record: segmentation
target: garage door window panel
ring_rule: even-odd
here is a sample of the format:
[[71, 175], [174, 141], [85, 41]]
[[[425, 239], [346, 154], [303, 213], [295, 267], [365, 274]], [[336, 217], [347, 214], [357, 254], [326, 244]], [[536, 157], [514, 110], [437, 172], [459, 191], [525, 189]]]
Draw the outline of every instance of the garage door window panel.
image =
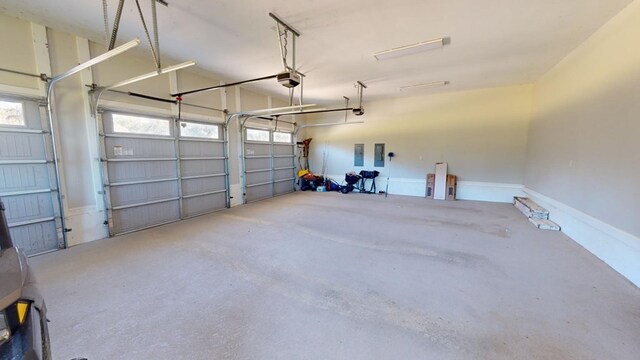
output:
[[199, 123], [194, 122], [180, 121], [180, 136], [189, 138], [210, 139], [215, 140], [220, 139], [220, 125]]
[[24, 112], [24, 104], [21, 102], [19, 102], [0, 100], [0, 126], [19, 127], [26, 127], [27, 125]]
[[265, 130], [253, 129], [246, 129], [246, 141], [265, 142], [269, 142], [270, 140], [270, 132]]
[[292, 143], [292, 135], [291, 133], [279, 132], [274, 132], [273, 135], [273, 139], [274, 143], [285, 143], [289, 144]]
[[112, 131], [116, 134], [135, 134], [161, 136], [171, 136], [171, 124], [170, 120], [157, 118], [120, 114], [114, 113], [112, 116]]

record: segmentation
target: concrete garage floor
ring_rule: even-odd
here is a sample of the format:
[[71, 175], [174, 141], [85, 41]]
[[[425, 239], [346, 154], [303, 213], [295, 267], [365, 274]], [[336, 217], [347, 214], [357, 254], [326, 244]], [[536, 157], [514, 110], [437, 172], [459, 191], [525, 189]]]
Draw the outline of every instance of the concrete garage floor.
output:
[[297, 193], [141, 232], [79, 246], [30, 259], [48, 304], [54, 357], [61, 360], [81, 356], [94, 359], [636, 359], [640, 356], [640, 290], [561, 233], [537, 230], [510, 204], [470, 202], [434, 202], [420, 198], [351, 194]]

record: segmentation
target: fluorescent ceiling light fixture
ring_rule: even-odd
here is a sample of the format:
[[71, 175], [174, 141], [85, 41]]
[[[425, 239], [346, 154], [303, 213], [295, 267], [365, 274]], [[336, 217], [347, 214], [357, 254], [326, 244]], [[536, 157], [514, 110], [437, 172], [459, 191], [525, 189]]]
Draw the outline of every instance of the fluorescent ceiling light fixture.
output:
[[[304, 114], [304, 110], [300, 110], [298, 111], [294, 111], [282, 112], [270, 114], [270, 116], [277, 116], [294, 114], [298, 115], [299, 113], [300, 115]], [[309, 112], [311, 112], [324, 111], [328, 109], [324, 108], [316, 108], [314, 109], [310, 109]]]
[[150, 72], [142, 75], [127, 79], [105, 87], [107, 89], [112, 89], [124, 86], [141, 81], [163, 74], [172, 72], [188, 67], [195, 65], [197, 63], [194, 61], [189, 61], [182, 63], [171, 66], [155, 71]]
[[420, 88], [427, 88], [445, 86], [450, 84], [450, 82], [448, 81], [438, 81], [436, 82], [426, 83], [407, 86], [400, 87], [400, 91], [410, 90]]
[[54, 83], [59, 81], [65, 78], [75, 74], [83, 70], [98, 64], [110, 58], [120, 54], [133, 48], [140, 44], [140, 39], [135, 39], [128, 42], [107, 52], [89, 60], [76, 66], [57, 76], [53, 77], [51, 81]]
[[317, 106], [316, 104], [306, 104], [304, 105], [297, 105], [284, 107], [274, 108], [263, 109], [257, 110], [248, 111], [244, 114], [266, 114], [283, 111], [300, 109], [301, 108], [305, 108]]
[[409, 45], [404, 46], [388, 50], [382, 51], [372, 55], [378, 60], [385, 60], [398, 57], [415, 54], [426, 51], [438, 49], [443, 47], [445, 43], [444, 37], [439, 39], [431, 40]]

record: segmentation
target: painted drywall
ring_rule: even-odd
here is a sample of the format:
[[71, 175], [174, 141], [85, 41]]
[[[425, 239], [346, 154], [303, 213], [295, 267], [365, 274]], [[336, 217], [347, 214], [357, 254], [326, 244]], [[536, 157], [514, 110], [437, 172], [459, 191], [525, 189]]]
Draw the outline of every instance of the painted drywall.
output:
[[[110, 59], [97, 65], [92, 68], [94, 82], [100, 86], [105, 86], [143, 74], [151, 72], [155, 70], [155, 64], [150, 54], [143, 54], [127, 52]], [[125, 91], [130, 91], [163, 98], [168, 98], [169, 80], [169, 74], [163, 74], [143, 81], [119, 88], [116, 90]], [[167, 110], [171, 108], [169, 103], [153, 102], [134, 97], [119, 94], [112, 92], [105, 92], [101, 99], [133, 104], [141, 104]], [[106, 52], [106, 48], [102, 45], [90, 42], [91, 57], [93, 58]]]
[[[418, 96], [365, 103], [365, 115], [358, 117], [349, 114], [349, 121], [364, 121], [364, 123], [340, 126], [307, 128], [305, 136], [313, 138], [311, 149], [311, 170], [318, 173], [339, 174], [343, 177], [346, 171], [367, 169], [381, 171], [380, 180], [385, 179], [391, 172], [390, 193], [424, 196], [424, 184], [426, 173], [434, 172], [435, 162], [448, 162], [449, 173], [457, 175], [460, 181], [467, 181], [506, 184], [522, 184], [531, 106], [532, 86], [524, 85], [471, 91]], [[385, 152], [394, 152], [395, 156], [390, 163], [386, 157], [385, 168], [374, 168], [373, 153], [375, 143], [385, 143]], [[354, 167], [353, 158], [354, 144], [365, 144], [365, 167]], [[344, 121], [343, 112], [314, 118], [309, 123]], [[410, 190], [400, 188], [410, 186]]]
[[640, 49], [637, 45], [640, 38], [640, 1], [636, 0], [605, 25], [542, 78], [534, 87], [534, 114], [529, 132], [530, 136], [526, 166], [525, 191], [534, 199], [550, 210], [550, 218], [561, 225], [564, 232], [638, 286], [640, 282], [640, 224], [637, 217], [640, 210], [640, 143], [637, 138], [640, 133]]
[[566, 58], [536, 84], [534, 93], [535, 113], [531, 124], [525, 183], [527, 187], [636, 236], [640, 236], [640, 222], [638, 218], [640, 207], [640, 144], [637, 137], [640, 132], [640, 45], [640, 1], [635, 1]]
[[[177, 91], [185, 91], [204, 88], [213, 86], [220, 85], [221, 80], [209, 76], [205, 76], [187, 71], [179, 71], [177, 78]], [[223, 89], [191, 94], [183, 96], [183, 101], [186, 103], [220, 109], [224, 109], [222, 102], [221, 95], [224, 96]], [[209, 116], [213, 114], [220, 117], [224, 115], [220, 112], [213, 112], [210, 110], [185, 105], [183, 107], [184, 111]]]
[[243, 111], [263, 109], [268, 108], [268, 99], [253, 91], [246, 89], [240, 88], [241, 110]]
[[[2, 58], [1, 62], [3, 68], [29, 73], [37, 73], [34, 49], [30, 23], [26, 21], [14, 18], [0, 13], [0, 44], [2, 44]], [[5, 72], [0, 72], [0, 83], [12, 86], [37, 89], [38, 85], [39, 79]]]
[[[96, 202], [92, 176], [86, 170], [91, 169], [92, 161], [89, 155], [89, 142], [94, 140], [87, 137], [87, 122], [85, 117], [82, 92], [86, 91], [79, 74], [60, 81], [54, 89], [55, 103], [54, 109], [59, 131], [67, 139], [73, 139], [73, 141], [60, 141], [59, 146], [65, 173], [65, 184], [67, 189], [73, 189], [73, 191], [67, 191], [65, 198], [69, 208], [96, 206]], [[59, 74], [71, 68], [79, 63], [76, 37], [68, 33], [50, 29], [48, 29], [48, 40], [50, 52], [51, 68], [54, 74]], [[87, 174], [79, 177], [78, 174]]]

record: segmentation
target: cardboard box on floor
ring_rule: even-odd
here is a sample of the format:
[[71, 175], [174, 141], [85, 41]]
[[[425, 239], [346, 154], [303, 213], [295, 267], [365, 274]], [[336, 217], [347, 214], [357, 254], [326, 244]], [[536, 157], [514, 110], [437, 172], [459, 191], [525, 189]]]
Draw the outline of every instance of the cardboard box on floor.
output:
[[[446, 200], [452, 201], [457, 199], [456, 198], [457, 176], [448, 174], [447, 179]], [[426, 198], [434, 199], [435, 174], [429, 173], [426, 178], [427, 179], [426, 186]]]
[[447, 175], [447, 187], [446, 200], [452, 201], [456, 199], [457, 177], [458, 176], [452, 175]]
[[427, 175], [426, 195], [427, 198], [433, 199], [434, 197], [435, 176], [435, 174], [431, 173]]

